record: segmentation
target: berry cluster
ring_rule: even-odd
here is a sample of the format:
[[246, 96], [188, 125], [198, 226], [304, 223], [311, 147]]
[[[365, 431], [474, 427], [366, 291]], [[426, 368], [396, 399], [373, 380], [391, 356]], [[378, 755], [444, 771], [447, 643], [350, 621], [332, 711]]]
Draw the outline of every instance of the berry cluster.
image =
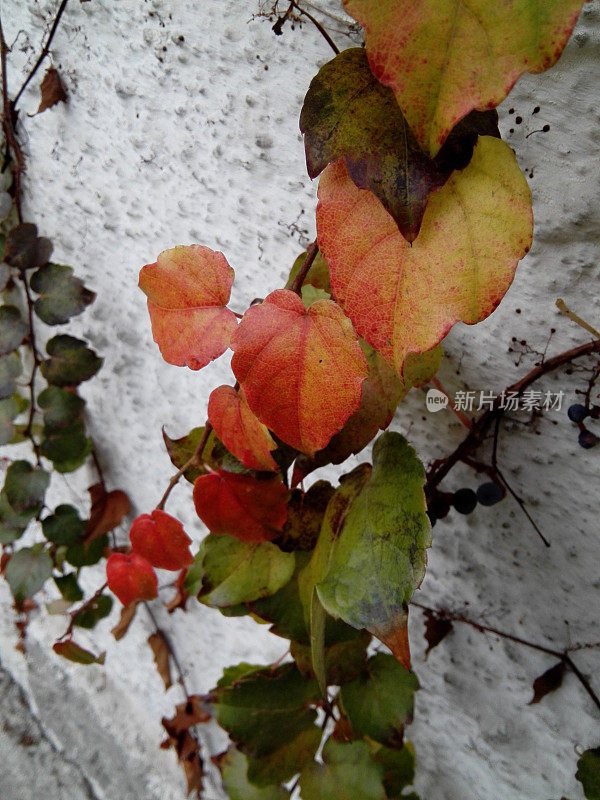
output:
[[478, 503], [483, 506], [492, 506], [501, 501], [507, 492], [498, 483], [490, 481], [480, 485], [475, 492], [469, 488], [462, 488], [453, 493], [443, 492], [438, 492], [429, 500], [427, 512], [432, 526], [440, 519], [446, 517], [452, 507], [459, 513], [467, 515], [473, 512]]
[[578, 438], [579, 445], [585, 449], [589, 449], [595, 446], [600, 440], [598, 436], [584, 426], [584, 421], [589, 417], [597, 420], [600, 415], [600, 407], [594, 406], [590, 408], [582, 404], [572, 404], [567, 411], [568, 418], [573, 422], [577, 424], [580, 430]]

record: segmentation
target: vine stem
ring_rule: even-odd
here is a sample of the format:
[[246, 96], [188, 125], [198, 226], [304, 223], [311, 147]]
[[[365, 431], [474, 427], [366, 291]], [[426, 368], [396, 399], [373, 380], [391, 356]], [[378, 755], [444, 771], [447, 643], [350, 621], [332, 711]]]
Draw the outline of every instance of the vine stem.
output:
[[185, 700], [190, 696], [190, 692], [186, 682], [185, 676], [180, 662], [173, 646], [169, 635], [160, 627], [156, 618], [148, 602], [143, 602], [146, 611], [151, 620], [156, 632], [161, 635], [168, 650], [177, 674], [179, 683], [185, 695]]
[[212, 430], [212, 425], [207, 420], [203, 434], [196, 449], [193, 454], [183, 466], [172, 477], [161, 499], [155, 509], [163, 510], [169, 496], [173, 489], [187, 470], [191, 467], [198, 463], [198, 459], [205, 447]]
[[600, 711], [600, 699], [593, 689], [590, 683], [570, 657], [569, 652], [574, 649], [584, 649], [585, 645], [567, 649], [562, 651], [547, 647], [491, 626], [481, 623], [445, 609], [436, 609], [413, 600], [411, 605], [441, 618], [468, 625], [481, 633], [489, 633], [557, 658], [570, 668], [592, 700]]
[[109, 585], [106, 581], [92, 596], [74, 611], [70, 615], [70, 622], [64, 634], [60, 638], [60, 640], [64, 639], [72, 635], [75, 619], [79, 613], [89, 607], [102, 593]]
[[[493, 406], [474, 422], [468, 434], [453, 452], [444, 459], [434, 463], [429, 471], [425, 487], [426, 495], [430, 497], [434, 490], [455, 465], [467, 456], [481, 444], [493, 423], [504, 414], [504, 409], [499, 406], [502, 401], [502, 394], [495, 398]], [[588, 343], [564, 352], [544, 361], [521, 379], [507, 388], [505, 394], [510, 392], [519, 395], [542, 376], [578, 358], [595, 353], [600, 353], [600, 340], [594, 340]]]
[[294, 0], [290, 0], [290, 6], [297, 9], [299, 13], [307, 17], [313, 24], [325, 39], [336, 55], [337, 55], [341, 52], [326, 30], [320, 22], [309, 12], [304, 9]]
[[308, 246], [304, 260], [297, 274], [290, 285], [288, 289], [301, 296], [301, 289], [304, 281], [318, 253], [318, 244], [316, 240]]
[[15, 132], [16, 114], [15, 103], [11, 101], [8, 95], [7, 72], [7, 59], [8, 47], [5, 40], [2, 22], [0, 15], [0, 58], [3, 108], [2, 117], [2, 125], [7, 147], [13, 154], [15, 162], [12, 168], [14, 187], [14, 199], [19, 223], [23, 222], [21, 203], [21, 175], [25, 170], [25, 162], [22, 149], [19, 143]]

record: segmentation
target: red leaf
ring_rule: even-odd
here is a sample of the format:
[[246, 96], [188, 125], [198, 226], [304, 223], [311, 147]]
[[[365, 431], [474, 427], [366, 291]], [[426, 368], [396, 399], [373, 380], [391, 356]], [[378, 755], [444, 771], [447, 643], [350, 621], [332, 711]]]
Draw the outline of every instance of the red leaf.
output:
[[287, 516], [287, 491], [280, 479], [274, 477], [262, 481], [248, 475], [236, 474], [220, 470], [199, 477], [195, 483], [193, 495], [196, 511], [211, 533], [219, 535], [230, 535], [244, 542], [270, 541], [280, 535]]
[[222, 253], [197, 245], [175, 247], [160, 254], [156, 263], [144, 266], [140, 272], [139, 286], [147, 296], [154, 340], [159, 346], [163, 358], [169, 363], [198, 370], [221, 355], [228, 348], [230, 338], [236, 327], [237, 321], [234, 313], [225, 307], [229, 300], [234, 273]]
[[237, 391], [231, 386], [219, 386], [211, 393], [208, 406], [208, 416], [217, 436], [230, 452], [234, 455], [249, 469], [277, 471], [277, 465], [270, 452], [277, 447], [268, 430], [253, 413], [249, 407], [243, 391]]
[[125, 607], [136, 600], [149, 600], [157, 597], [158, 592], [157, 577], [151, 565], [146, 559], [135, 553], [128, 555], [113, 552], [107, 561], [106, 570], [108, 586]]
[[185, 532], [181, 523], [176, 519], [160, 509], [154, 509], [150, 515], [142, 514], [135, 519], [130, 530], [130, 539], [133, 551], [147, 560], [152, 566], [169, 570], [179, 570], [189, 565], [193, 560], [189, 547], [192, 540]]
[[88, 543], [112, 530], [119, 525], [125, 516], [130, 512], [131, 508], [128, 496], [122, 490], [113, 490], [108, 493], [102, 484], [98, 483], [88, 488], [91, 499], [91, 507], [90, 518], [86, 526], [85, 539]]
[[324, 447], [360, 404], [363, 382], [367, 374], [366, 361], [351, 323], [335, 303], [328, 300], [317, 301], [307, 309], [295, 293], [285, 289], [272, 292], [263, 303], [248, 310], [232, 338], [232, 368], [246, 396], [248, 404], [257, 417], [285, 442], [310, 455]]

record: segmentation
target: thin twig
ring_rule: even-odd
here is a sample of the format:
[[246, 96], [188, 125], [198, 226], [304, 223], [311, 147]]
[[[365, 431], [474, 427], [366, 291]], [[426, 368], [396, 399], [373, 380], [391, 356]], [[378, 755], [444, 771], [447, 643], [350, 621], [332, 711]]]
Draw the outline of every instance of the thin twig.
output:
[[180, 479], [189, 468], [197, 464], [200, 456], [205, 447], [212, 430], [212, 425], [207, 420], [203, 434], [197, 447], [190, 459], [174, 474], [170, 480], [166, 490], [156, 508], [162, 511], [171, 492]]
[[318, 245], [316, 240], [308, 246], [304, 260], [297, 274], [290, 285], [289, 290], [301, 295], [301, 289], [304, 281], [318, 253]]
[[27, 301], [28, 315], [29, 343], [33, 359], [33, 364], [31, 374], [28, 383], [30, 398], [30, 405], [27, 425], [22, 433], [30, 441], [36, 457], [37, 465], [41, 466], [41, 460], [39, 447], [33, 434], [33, 424], [37, 408], [36, 404], [35, 387], [37, 372], [40, 364], [40, 360], [37, 348], [33, 311], [33, 302], [25, 272], [21, 271], [19, 276], [22, 282]]
[[24, 81], [13, 102], [13, 107], [16, 108], [20, 98], [29, 83], [35, 75], [49, 51], [50, 46], [60, 22], [62, 16], [67, 6], [68, 0], [62, 0], [49, 33], [48, 37], [36, 62]]
[[178, 676], [178, 680], [185, 695], [186, 701], [190, 696], [190, 692], [186, 682], [183, 670], [168, 634], [160, 627], [152, 610], [147, 602], [142, 602], [152, 622], [157, 633], [161, 635], [168, 650]]
[[581, 327], [590, 333], [595, 337], [600, 339], [600, 333], [588, 323], [568, 308], [562, 297], [556, 300], [556, 305], [561, 312]]
[[92, 596], [74, 611], [70, 613], [70, 622], [64, 634], [59, 639], [59, 641], [71, 636], [76, 618], [79, 614], [90, 606], [102, 593], [107, 588], [108, 584], [106, 581]]
[[469, 625], [481, 633], [489, 633], [555, 657], [559, 659], [568, 666], [580, 682], [596, 706], [600, 710], [600, 699], [591, 686], [589, 682], [573, 661], [569, 655], [569, 648], [563, 651], [558, 650], [530, 641], [488, 625], [483, 624], [445, 609], [436, 609], [415, 601], [411, 601], [411, 605], [442, 618]]
[[300, 13], [308, 18], [322, 35], [336, 55], [341, 52], [326, 30], [323, 26], [312, 14], [301, 7], [295, 0], [291, 0], [291, 6], [297, 9]]
[[14, 158], [12, 169], [14, 188], [14, 198], [17, 215], [19, 222], [23, 222], [21, 202], [21, 175], [25, 170], [25, 162], [22, 149], [15, 133], [15, 127], [17, 115], [14, 104], [8, 96], [7, 71], [6, 59], [8, 48], [4, 36], [2, 21], [0, 15], [0, 57], [3, 107], [2, 118], [2, 126], [7, 146], [12, 153]]

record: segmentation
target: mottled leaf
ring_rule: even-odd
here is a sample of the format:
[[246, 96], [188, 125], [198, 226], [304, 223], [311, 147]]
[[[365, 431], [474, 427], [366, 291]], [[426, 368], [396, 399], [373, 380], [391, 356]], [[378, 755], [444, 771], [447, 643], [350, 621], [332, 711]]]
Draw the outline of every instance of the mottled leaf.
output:
[[22, 373], [22, 365], [18, 352], [12, 352], [0, 358], [0, 400], [11, 396], [16, 391], [16, 378]]
[[217, 358], [226, 350], [237, 323], [235, 315], [225, 307], [229, 300], [234, 273], [222, 253], [197, 245], [181, 246], [162, 252], [155, 263], [143, 267], [140, 273], [139, 286], [147, 296], [154, 340], [159, 346], [163, 358], [169, 363], [197, 370]]
[[277, 290], [269, 295], [263, 303], [248, 309], [232, 340], [232, 369], [244, 392], [251, 410], [283, 441], [310, 455], [325, 446], [360, 404], [362, 384], [367, 374], [366, 362], [352, 325], [333, 301], [317, 301], [308, 310], [296, 294], [288, 290]]
[[105, 654], [103, 653], [97, 656], [77, 644], [71, 639], [61, 642], [57, 642], [53, 645], [53, 649], [56, 654], [66, 659], [83, 665], [98, 664], [103, 665], [105, 660]]
[[300, 127], [305, 136], [305, 148], [308, 173], [313, 179], [330, 163], [343, 156], [350, 175], [356, 186], [373, 191], [394, 219], [406, 240], [412, 241], [417, 237], [429, 195], [441, 188], [455, 169], [462, 169], [469, 163], [478, 134], [499, 136], [496, 111], [473, 112], [456, 127], [435, 159], [429, 158], [422, 150], [410, 129], [399, 107], [393, 92], [377, 80], [371, 71], [364, 48], [351, 48], [343, 51], [331, 61], [324, 65], [312, 81], [305, 99], [300, 119]]
[[34, 310], [38, 317], [48, 325], [56, 325], [68, 322], [70, 318], [79, 314], [95, 299], [95, 293], [85, 288], [81, 280], [75, 277], [70, 267], [52, 263], [48, 263], [36, 271], [30, 278], [30, 288], [40, 296], [34, 301]]
[[192, 565], [188, 570], [185, 586], [190, 595], [197, 595], [200, 601], [213, 607], [225, 607], [253, 601], [275, 593], [289, 581], [294, 571], [295, 559], [294, 554], [282, 552], [279, 548], [268, 542], [243, 542], [229, 536], [215, 536], [211, 534], [204, 539]]
[[66, 334], [61, 334], [50, 339], [46, 345], [46, 351], [50, 357], [41, 363], [40, 368], [43, 375], [49, 383], [55, 386], [74, 386], [91, 378], [101, 367], [103, 359], [97, 356], [93, 350], [89, 349], [83, 341]]
[[160, 509], [154, 509], [150, 515], [142, 514], [135, 519], [130, 530], [130, 540], [134, 551], [148, 560], [155, 567], [174, 571], [182, 569], [192, 563], [193, 559], [189, 547], [192, 540], [185, 532], [181, 523], [176, 519]]
[[373, 760], [368, 746], [365, 742], [359, 741], [341, 744], [330, 739], [324, 745], [322, 756], [323, 764], [311, 763], [302, 770], [300, 776], [300, 787], [303, 800], [376, 800], [385, 800], [385, 793], [383, 785], [383, 767]]
[[46, 552], [35, 547], [23, 548], [12, 555], [6, 567], [4, 574], [16, 601], [20, 602], [31, 597], [44, 586], [45, 582], [51, 577], [53, 565], [52, 560]]
[[577, 20], [583, 0], [515, 0], [499, 3], [495, 0], [391, 0], [344, 0], [345, 10], [364, 26], [367, 53], [374, 76], [393, 90], [409, 125], [423, 149], [435, 156], [454, 125], [471, 110], [495, 107], [504, 99], [520, 75], [526, 72], [537, 73], [549, 68], [557, 61]]
[[251, 469], [273, 471], [277, 470], [277, 465], [270, 452], [278, 447], [268, 430], [253, 413], [248, 406], [244, 393], [229, 386], [218, 386], [210, 395], [208, 407], [208, 417], [219, 439], [245, 466]]
[[51, 542], [58, 545], [72, 546], [83, 540], [85, 530], [86, 522], [80, 519], [77, 509], [67, 504], [62, 504], [57, 506], [53, 514], [46, 517], [42, 520], [42, 528], [44, 536]]
[[81, 610], [77, 612], [73, 619], [73, 625], [87, 629], [92, 629], [102, 619], [109, 615], [113, 602], [111, 597], [101, 594], [83, 606]]
[[169, 657], [170, 653], [169, 647], [165, 638], [161, 631], [156, 631], [148, 637], [148, 643], [153, 653], [155, 665], [159, 674], [163, 681], [166, 691], [172, 686]]
[[217, 759], [217, 763], [222, 775], [223, 788], [231, 800], [286, 800], [291, 795], [281, 786], [274, 785], [259, 787], [249, 782], [247, 773], [248, 763], [246, 756], [234, 747], [230, 747], [227, 752]]
[[529, 703], [529, 705], [538, 703], [549, 693], [556, 690], [561, 686], [566, 668], [565, 662], [561, 660], [535, 679], [533, 683], [533, 689], [534, 693], [533, 697]]
[[582, 785], [586, 800], [600, 800], [600, 747], [586, 750], [578, 760], [576, 778]]
[[313, 549], [318, 539], [324, 514], [330, 499], [334, 493], [334, 489], [328, 481], [317, 481], [305, 492], [295, 488], [292, 492], [288, 504], [288, 512], [282, 535], [277, 541], [278, 545], [284, 550], [297, 551], [309, 551]]
[[40, 87], [41, 97], [39, 106], [36, 114], [40, 114], [47, 109], [52, 107], [60, 102], [67, 102], [67, 93], [59, 73], [55, 68], [51, 66], [47, 69]]
[[[415, 772], [415, 756], [414, 749], [411, 743], [407, 742], [400, 750], [376, 745], [371, 745], [372, 754], [375, 761], [383, 766], [384, 770], [383, 782], [387, 798], [401, 798], [401, 791], [413, 783]], [[406, 796], [402, 795], [403, 800]]]
[[414, 708], [414, 693], [420, 686], [414, 673], [404, 667], [390, 655], [379, 653], [369, 659], [363, 672], [353, 681], [341, 687], [340, 696], [343, 709], [357, 734], [368, 737], [387, 746], [398, 748], [402, 747], [404, 726], [412, 721]]
[[25, 321], [24, 321], [18, 308], [12, 305], [2, 305], [0, 308], [0, 355], [4, 355], [9, 353], [19, 347], [28, 331], [28, 327]]
[[3, 260], [12, 266], [23, 271], [29, 269], [40, 267], [49, 261], [53, 249], [52, 244], [47, 238], [37, 236], [37, 228], [35, 224], [29, 223], [22, 223], [10, 230], [5, 238]]
[[410, 245], [398, 231], [395, 222], [372, 193], [357, 188], [350, 178], [342, 160], [326, 168], [320, 180], [317, 224], [320, 247], [330, 266], [333, 293], [361, 336], [391, 364], [401, 377], [407, 355], [429, 350], [441, 341], [455, 322], [477, 323], [492, 313], [510, 286], [518, 261], [529, 251], [532, 235], [531, 194], [511, 149], [502, 141], [486, 136], [479, 138], [470, 163], [463, 171], [455, 172], [442, 188], [430, 198], [418, 238]]
[[358, 631], [348, 626], [345, 632], [349, 637], [333, 643], [328, 643], [325, 638], [325, 630], [327, 621], [332, 619], [324, 613], [322, 663], [320, 667], [316, 668], [314, 656], [310, 646], [292, 641], [290, 647], [290, 651], [301, 673], [307, 677], [316, 677], [324, 693], [324, 687], [333, 685], [340, 686], [356, 679], [364, 667], [367, 657], [367, 648], [372, 639], [371, 635], [363, 631]]
[[199, 477], [195, 482], [193, 496], [197, 514], [212, 534], [232, 536], [244, 542], [270, 541], [280, 534], [287, 515], [287, 490], [281, 480], [275, 477], [260, 480], [248, 475], [235, 474], [220, 470]]

